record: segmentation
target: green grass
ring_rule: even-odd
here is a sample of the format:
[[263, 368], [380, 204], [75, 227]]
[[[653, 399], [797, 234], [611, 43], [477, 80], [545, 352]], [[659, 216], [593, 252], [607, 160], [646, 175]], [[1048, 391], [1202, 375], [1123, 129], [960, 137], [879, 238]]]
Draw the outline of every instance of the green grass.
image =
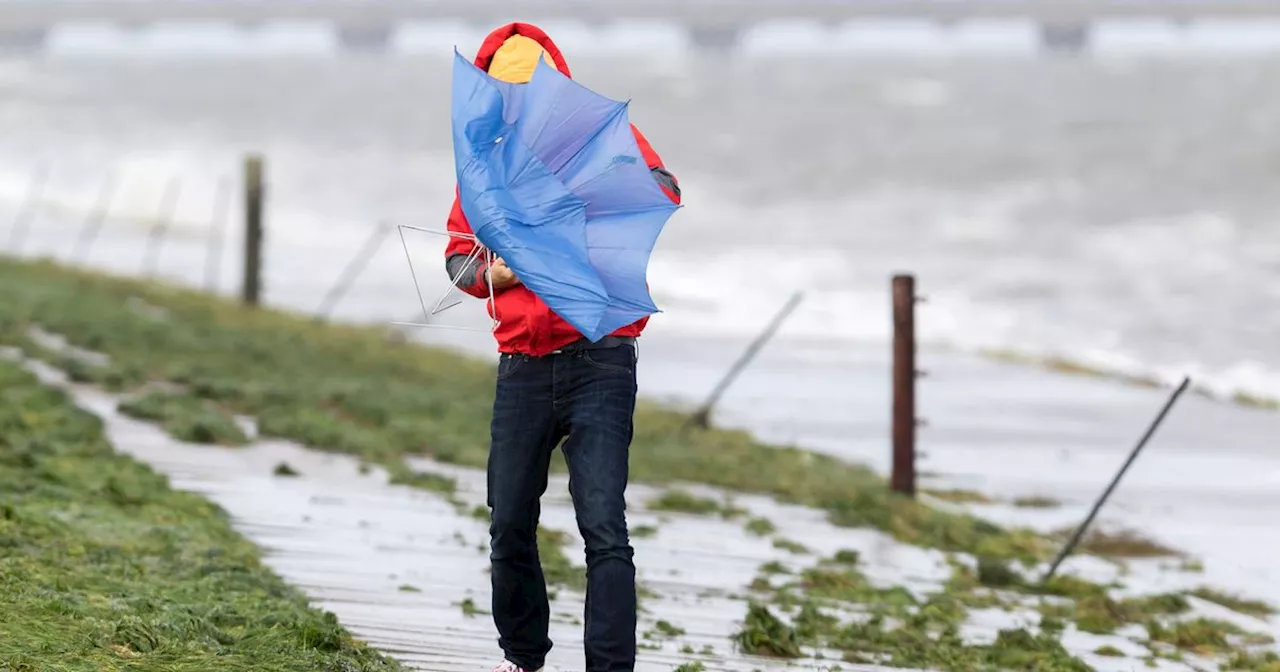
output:
[[584, 592], [586, 585], [586, 571], [584, 567], [574, 565], [564, 550], [571, 537], [562, 531], [539, 526], [537, 537], [538, 550], [545, 580], [549, 587], [563, 587]]
[[181, 440], [193, 443], [232, 445], [243, 445], [249, 442], [247, 437], [231, 416], [211, 402], [186, 394], [167, 391], [149, 391], [133, 399], [127, 400], [119, 405], [119, 412], [132, 417], [157, 422], [172, 436]]
[[759, 569], [760, 574], [788, 574], [792, 573], [787, 567], [780, 562], [776, 561], [770, 561], [763, 564]]
[[680, 489], [669, 489], [659, 496], [650, 500], [646, 505], [649, 510], [656, 511], [678, 512], [704, 515], [723, 512], [724, 508], [721, 502], [711, 498], [701, 497]]
[[[855, 557], [826, 559], [792, 577], [780, 575], [772, 564], [763, 565], [754, 586], [754, 600], [735, 639], [742, 647], [753, 647], [774, 656], [796, 658], [807, 650], [838, 649], [848, 661], [964, 672], [992, 669], [1027, 669], [1060, 672], [1091, 669], [1057, 642], [1069, 621], [1082, 631], [1097, 634], [1115, 634], [1122, 626], [1135, 625], [1147, 628], [1153, 655], [1178, 657], [1184, 652], [1218, 657], [1219, 662], [1236, 661], [1237, 669], [1271, 670], [1272, 656], [1249, 652], [1249, 647], [1270, 642], [1266, 635], [1246, 633], [1226, 622], [1205, 619], [1185, 620], [1192, 608], [1185, 594], [1169, 593], [1120, 598], [1112, 595], [1112, 588], [1070, 575], [1058, 575], [1045, 584], [1026, 579], [1002, 560], [983, 558], [975, 569], [952, 558], [953, 577], [937, 590], [920, 596], [900, 587], [875, 584], [860, 570]], [[993, 645], [977, 645], [964, 642], [958, 632], [971, 610], [980, 608], [1033, 613], [1037, 605], [1041, 613], [1039, 632], [1028, 629], [1004, 630]], [[844, 623], [834, 615], [833, 608], [861, 613], [865, 616]], [[792, 612], [790, 625], [771, 611]], [[1114, 655], [1115, 650], [1105, 646], [1098, 655]], [[1159, 650], [1156, 643], [1173, 647]]]
[[673, 624], [666, 620], [659, 620], [655, 622], [653, 629], [649, 632], [645, 633], [645, 637], [649, 639], [658, 638], [670, 639], [680, 637], [685, 635], [686, 631], [682, 628]]
[[630, 535], [632, 539], [649, 538], [655, 537], [658, 532], [658, 528], [656, 526], [640, 524], [642, 525], [633, 525], [630, 530]]
[[1182, 593], [1168, 593], [1120, 599], [1111, 598], [1109, 587], [1070, 575], [1057, 574], [1046, 583], [1029, 582], [1002, 561], [989, 558], [981, 558], [976, 573], [962, 567], [957, 567], [948, 588], [956, 593], [972, 596], [974, 589], [979, 586], [1005, 592], [1009, 595], [1045, 596], [1070, 599], [1069, 602], [1042, 603], [1040, 608], [1044, 617], [1055, 621], [1066, 620], [1073, 621], [1080, 630], [1096, 634], [1111, 634], [1124, 625], [1148, 623], [1153, 618], [1165, 616], [1178, 616], [1190, 611], [1191, 605]]
[[[0, 340], [70, 371], [80, 380], [131, 393], [160, 382], [169, 396], [150, 402], [164, 408], [156, 421], [208, 412], [225, 419], [241, 414], [255, 418], [262, 436], [292, 439], [317, 448], [356, 455], [364, 464], [384, 466], [395, 482], [429, 489], [456, 501], [453, 479], [410, 471], [404, 458], [419, 455], [479, 469], [486, 460], [494, 372], [492, 366], [449, 351], [411, 345], [384, 328], [316, 324], [306, 317], [267, 309], [246, 309], [227, 301], [161, 285], [109, 278], [52, 266], [0, 260], [0, 286], [6, 289], [0, 307]], [[779, 588], [754, 587], [801, 611], [792, 625], [775, 618], [765, 605], [753, 604], [735, 641], [745, 651], [787, 657], [799, 654], [801, 644], [821, 643], [845, 651], [851, 661], [872, 654], [893, 664], [964, 670], [1000, 667], [1058, 672], [1083, 669], [1053, 638], [1067, 620], [1096, 632], [1131, 623], [1157, 623], [1161, 639], [1186, 644], [1232, 645], [1231, 634], [1202, 623], [1191, 633], [1159, 620], [1179, 606], [1167, 597], [1113, 600], [1105, 587], [1064, 576], [1045, 586], [1029, 585], [1004, 563], [1043, 560], [1059, 546], [1057, 540], [1027, 531], [1004, 529], [968, 515], [943, 511], [890, 492], [882, 479], [865, 467], [793, 448], [762, 444], [743, 432], [714, 429], [685, 431], [686, 414], [645, 400], [638, 403], [631, 466], [633, 480], [661, 486], [690, 481], [819, 508], [837, 525], [877, 528], [904, 542], [982, 558], [985, 569], [961, 571], [939, 594], [918, 598], [900, 588], [875, 586], [858, 570], [858, 553], [849, 550], [793, 576]], [[1008, 605], [1012, 599], [1039, 599], [1042, 594], [1066, 600], [1044, 606], [1044, 633], [1007, 629], [992, 645], [970, 646], [960, 640], [957, 629], [969, 608]], [[581, 590], [585, 573], [565, 553], [566, 534], [540, 529], [539, 548], [549, 584]], [[739, 518], [745, 513], [730, 504], [670, 489], [649, 508]], [[1087, 551], [1110, 555], [1160, 556], [1173, 552], [1133, 534], [1095, 535], [1086, 540]], [[109, 355], [107, 364], [93, 364], [41, 349], [27, 335], [35, 325], [66, 337], [72, 345]], [[871, 604], [872, 621], [841, 624], [816, 606], [821, 602]], [[340, 633], [280, 585], [281, 599], [301, 611], [295, 621], [318, 631]], [[373, 662], [272, 668], [269, 663], [252, 669], [376, 669]], [[183, 577], [191, 585], [158, 583], [149, 590], [202, 591], [200, 577]], [[165, 318], [143, 317], [129, 303], [163, 307]], [[487, 520], [487, 509], [456, 503], [463, 514]], [[762, 518], [743, 523], [762, 535], [774, 533]], [[344, 640], [341, 646], [320, 651], [337, 656], [360, 649]], [[1240, 665], [1267, 660], [1233, 651]], [[130, 485], [115, 483], [112, 496], [128, 496]], [[51, 564], [53, 575], [82, 569]], [[270, 637], [288, 637], [289, 625]]]
[[1015, 498], [1012, 503], [1015, 507], [1022, 508], [1056, 508], [1062, 505], [1061, 501], [1051, 497], [1036, 495], [1028, 496]]
[[1237, 652], [1231, 655], [1221, 669], [1228, 670], [1264, 672], [1280, 672], [1280, 655], [1273, 651], [1264, 652]]
[[[1141, 533], [1133, 530], [1104, 531], [1094, 530], [1085, 534], [1075, 552], [1115, 558], [1140, 558], [1173, 557], [1180, 556], [1179, 552], [1145, 536]], [[1069, 539], [1075, 532], [1075, 528], [1065, 528], [1054, 533], [1053, 536], [1062, 541]]]
[[1247, 599], [1242, 597], [1213, 589], [1209, 587], [1201, 587], [1189, 592], [1189, 594], [1220, 605], [1237, 612], [1257, 616], [1269, 616], [1277, 613], [1275, 607], [1263, 601]]
[[784, 538], [775, 538], [773, 542], [773, 547], [783, 550], [795, 555], [800, 555], [809, 553], [809, 549], [801, 543]]
[[772, 522], [765, 518], [759, 517], [751, 517], [744, 525], [745, 531], [754, 536], [766, 536], [771, 534], [777, 530]]
[[1230, 623], [1202, 618], [1192, 620], [1165, 624], [1154, 620], [1148, 623], [1148, 635], [1152, 641], [1170, 644], [1181, 650], [1187, 650], [1201, 655], [1210, 656], [1227, 652], [1231, 647], [1229, 636], [1243, 634], [1239, 628]]
[[[391, 470], [389, 483], [406, 485], [438, 493], [453, 500], [457, 490], [457, 483], [455, 479], [445, 475], [427, 471], [414, 471], [405, 466], [398, 464]], [[487, 519], [487, 506], [484, 514]]]
[[0, 670], [67, 671], [132, 670], [162, 672], [343, 670], [369, 672], [401, 668], [352, 639], [332, 615], [308, 607], [305, 598], [265, 567], [256, 548], [233, 531], [223, 511], [197, 496], [172, 490], [163, 476], [111, 449], [96, 418], [75, 408], [62, 394], [41, 386], [14, 364], [0, 361]]
[[479, 615], [485, 615], [489, 613], [476, 605], [473, 598], [467, 597], [458, 604], [464, 616], [468, 618], [473, 618]]
[[982, 493], [974, 491], [957, 489], [945, 490], [940, 490], [924, 489], [921, 493], [941, 500], [956, 503], [977, 503], [986, 504], [995, 502], [990, 497]]
[[[0, 260], [0, 286], [5, 287], [5, 301], [0, 302], [0, 340], [46, 357], [25, 337], [29, 327], [38, 326], [65, 337], [73, 345], [110, 356], [110, 365], [83, 372], [86, 377], [113, 388], [131, 390], [148, 381], [170, 383], [225, 413], [254, 417], [263, 436], [292, 439], [320, 449], [348, 453], [402, 474], [404, 456], [419, 455], [481, 469], [486, 462], [494, 367], [449, 351], [408, 344], [384, 328], [317, 324], [306, 317], [267, 309], [246, 309], [232, 302], [159, 284], [105, 277], [48, 264]], [[882, 478], [863, 466], [793, 448], [762, 444], [745, 432], [715, 429], [684, 431], [687, 414], [647, 401], [638, 403], [631, 466], [633, 480], [654, 484], [693, 481], [734, 491], [772, 496], [783, 501], [825, 509], [836, 525], [879, 528], [910, 544], [1010, 558], [1042, 558], [1052, 545], [1029, 531], [1009, 531], [967, 515], [944, 512], [890, 492]], [[145, 317], [132, 307], [142, 303], [164, 309], [165, 318]]]
[[860, 554], [857, 550], [841, 549], [834, 554], [830, 561], [836, 564], [851, 565], [855, 565], [859, 564], [861, 560]]
[[1183, 615], [1191, 608], [1184, 597], [1175, 593], [1117, 600], [1100, 591], [1094, 594], [1079, 596], [1074, 603], [1069, 605], [1042, 605], [1041, 610], [1047, 615], [1074, 621], [1079, 630], [1094, 634], [1112, 634], [1125, 625], [1150, 623], [1159, 617]]
[[789, 627], [779, 619], [764, 605], [753, 603], [749, 605], [743, 626], [733, 637], [734, 642], [740, 651], [752, 655], [785, 658], [796, 658], [802, 655], [799, 639], [794, 628]]
[[[749, 606], [742, 628], [733, 636], [738, 648], [746, 653], [783, 658], [796, 658], [803, 655], [803, 647], [819, 645], [841, 651], [849, 662], [966, 672], [977, 670], [1036, 670], [1044, 672], [1088, 672], [1093, 669], [1068, 653], [1055, 636], [1031, 633], [1024, 629], [1001, 630], [994, 643], [987, 645], [968, 645], [961, 642], [955, 621], [908, 616], [903, 623], [888, 618], [879, 609], [869, 619], [843, 624], [811, 603], [806, 603], [791, 625], [786, 624], [765, 605], [754, 603]], [[944, 613], [935, 609], [931, 614]]]

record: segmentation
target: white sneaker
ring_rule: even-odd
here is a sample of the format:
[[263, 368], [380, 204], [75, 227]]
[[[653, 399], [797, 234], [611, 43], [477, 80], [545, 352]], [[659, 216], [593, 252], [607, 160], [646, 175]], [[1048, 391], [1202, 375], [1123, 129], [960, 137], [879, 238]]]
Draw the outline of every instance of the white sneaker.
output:
[[537, 670], [527, 670], [509, 661], [504, 660], [501, 664], [494, 668], [492, 672], [544, 672], [545, 668], [540, 668]]

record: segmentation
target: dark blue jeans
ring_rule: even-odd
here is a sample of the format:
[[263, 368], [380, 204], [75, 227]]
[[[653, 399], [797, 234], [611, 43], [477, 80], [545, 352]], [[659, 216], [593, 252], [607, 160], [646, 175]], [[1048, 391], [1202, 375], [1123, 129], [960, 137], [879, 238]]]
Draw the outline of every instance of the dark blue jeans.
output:
[[633, 553], [626, 525], [624, 496], [628, 478], [628, 459], [636, 397], [635, 348], [629, 344], [537, 357], [504, 354], [499, 362], [488, 465], [488, 503], [491, 509], [492, 612], [506, 659], [529, 670], [539, 670], [552, 646], [548, 634], [550, 613], [546, 585], [538, 555], [536, 531], [552, 452], [562, 439], [579, 531], [585, 540], [587, 579], [584, 640], [587, 672], [632, 672], [635, 663], [637, 610]]

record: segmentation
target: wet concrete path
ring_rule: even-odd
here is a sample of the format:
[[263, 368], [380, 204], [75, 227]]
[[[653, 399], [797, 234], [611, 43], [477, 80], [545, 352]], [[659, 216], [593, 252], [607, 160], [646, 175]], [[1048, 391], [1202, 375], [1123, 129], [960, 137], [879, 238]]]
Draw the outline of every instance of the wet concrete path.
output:
[[[488, 670], [498, 659], [495, 631], [488, 613], [487, 524], [466, 513], [484, 501], [484, 474], [476, 470], [416, 459], [410, 466], [456, 479], [459, 507], [438, 493], [389, 484], [381, 469], [364, 469], [350, 456], [318, 452], [287, 441], [261, 440], [237, 449], [177, 442], [156, 426], [117, 413], [118, 399], [97, 389], [69, 383], [61, 372], [37, 362], [27, 363], [46, 383], [66, 389], [78, 404], [101, 417], [114, 446], [168, 475], [174, 487], [201, 493], [227, 510], [236, 528], [262, 548], [269, 565], [362, 639], [416, 669], [443, 672]], [[888, 669], [840, 662], [836, 651], [826, 660], [777, 661], [736, 653], [730, 640], [746, 611], [745, 591], [764, 563], [777, 561], [794, 572], [844, 548], [859, 551], [863, 573], [880, 586], [902, 585], [919, 594], [937, 590], [951, 574], [943, 553], [901, 544], [877, 530], [834, 528], [820, 511], [777, 503], [765, 497], [733, 496], [734, 505], [773, 522], [783, 533], [760, 536], [744, 531], [743, 520], [646, 510], [646, 504], [662, 491], [634, 484], [628, 491], [631, 527], [649, 526], [656, 532], [633, 539], [642, 596], [640, 672], [669, 671], [686, 662], [701, 661], [708, 671], [830, 670], [836, 663], [845, 671]], [[565, 672], [582, 669], [581, 629], [582, 597], [570, 590], [558, 590], [552, 606], [554, 647], [548, 663]], [[1064, 646], [1098, 670], [1131, 670], [1146, 649], [1126, 636], [1094, 636], [1070, 629], [1063, 635]], [[543, 503], [543, 525], [568, 534], [567, 555], [580, 567], [582, 542], [577, 533], [565, 476], [553, 476]], [[1040, 616], [1032, 611], [977, 610], [961, 631], [970, 643], [991, 642], [1000, 628], [1036, 626]], [[1205, 578], [1168, 572], [1156, 562], [1131, 563], [1123, 581], [1136, 589], [1190, 587]], [[1120, 569], [1099, 559], [1083, 557], [1069, 559], [1067, 569], [1100, 581], [1114, 580]], [[1198, 603], [1204, 615], [1229, 618], [1250, 629], [1275, 630], [1271, 625]], [[1091, 653], [1107, 643], [1134, 657], [1114, 660]], [[781, 535], [810, 549], [799, 555], [774, 545]], [[661, 619], [685, 631], [675, 637], [658, 634], [655, 625]], [[1188, 670], [1187, 665], [1161, 660], [1155, 670]], [[726, 493], [691, 485], [693, 491], [722, 500]], [[293, 478], [273, 473], [284, 462], [300, 474]]]
[[[79, 405], [103, 418], [106, 433], [117, 449], [149, 464], [169, 477], [173, 487], [200, 493], [225, 509], [240, 532], [264, 549], [267, 563], [320, 607], [331, 611], [358, 637], [416, 669], [443, 672], [485, 672], [501, 659], [488, 606], [487, 523], [462, 513], [441, 494], [388, 483], [381, 469], [364, 469], [351, 457], [314, 451], [286, 441], [265, 440], [237, 448], [188, 444], [171, 439], [161, 428], [117, 413], [118, 399], [97, 389], [69, 383], [61, 372], [35, 361], [27, 364], [46, 382], [68, 391]], [[642, 598], [640, 671], [670, 671], [682, 663], [700, 660], [708, 671], [827, 670], [839, 659], [780, 661], [735, 653], [730, 639], [746, 611], [746, 602], [732, 595], [743, 593], [761, 565], [772, 560], [794, 562], [795, 556], [773, 546], [773, 538], [746, 534], [741, 522], [687, 514], [646, 512], [642, 506], [660, 490], [632, 485], [630, 524], [656, 527], [654, 536], [634, 539], [639, 580], [647, 590]], [[736, 505], [786, 526], [786, 537], [828, 555], [843, 547], [859, 550], [868, 561], [870, 575], [889, 583], [914, 583], [922, 589], [936, 585], [950, 573], [940, 554], [902, 545], [872, 530], [834, 530], [819, 511], [778, 505], [762, 498], [737, 498]], [[582, 669], [581, 595], [563, 589], [554, 591], [551, 666], [564, 672]], [[565, 477], [554, 475], [543, 505], [543, 524], [571, 537], [566, 550], [575, 565], [583, 564]], [[413, 467], [451, 476], [459, 482], [456, 497], [470, 507], [484, 503], [484, 473], [419, 459]], [[653, 626], [662, 619], [687, 632], [675, 637], [660, 636]], [[282, 461], [300, 473], [295, 477], [274, 475]], [[839, 663], [843, 671], [883, 669]], [[463, 606], [468, 599], [481, 613], [470, 613]]]

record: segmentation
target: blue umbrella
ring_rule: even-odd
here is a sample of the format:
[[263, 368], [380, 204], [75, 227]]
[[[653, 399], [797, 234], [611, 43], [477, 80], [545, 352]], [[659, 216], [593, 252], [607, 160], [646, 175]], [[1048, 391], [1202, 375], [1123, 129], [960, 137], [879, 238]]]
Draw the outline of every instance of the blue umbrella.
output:
[[631, 131], [626, 104], [600, 96], [540, 60], [528, 84], [511, 84], [494, 79], [455, 51], [452, 96], [453, 139], [461, 206], [479, 242], [506, 262], [524, 285], [592, 342], [645, 316], [659, 312], [647, 289], [646, 272], [650, 254], [666, 221], [678, 209], [653, 178]]

